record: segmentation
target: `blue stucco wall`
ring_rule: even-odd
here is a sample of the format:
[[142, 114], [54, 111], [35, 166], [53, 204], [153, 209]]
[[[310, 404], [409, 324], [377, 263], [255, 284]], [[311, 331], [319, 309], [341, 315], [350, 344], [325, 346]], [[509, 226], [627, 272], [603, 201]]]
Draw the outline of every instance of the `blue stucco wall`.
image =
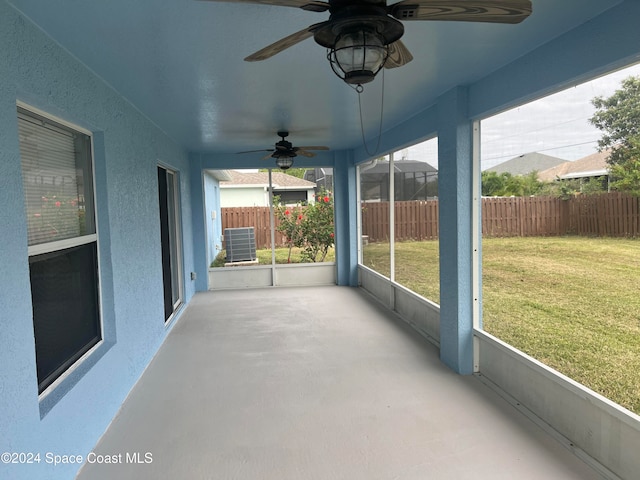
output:
[[347, 286], [358, 286], [357, 266], [358, 262], [358, 247], [359, 239], [357, 233], [357, 211], [358, 207], [356, 166], [353, 161], [353, 156], [347, 152], [337, 152], [334, 170], [334, 179], [335, 233], [337, 280], [337, 284]]
[[[202, 178], [202, 168], [231, 168], [231, 158], [208, 155], [187, 155], [127, 102], [5, 3], [0, 0], [0, 241], [0, 332], [0, 451], [87, 455], [168, 333], [163, 323], [156, 169], [158, 162], [180, 171], [186, 300], [197, 290], [206, 290], [207, 249], [192, 245], [206, 245], [207, 227], [215, 234], [215, 224], [203, 221], [211, 206], [204, 204], [206, 186]], [[22, 189], [15, 101], [19, 100], [94, 132], [96, 189], [100, 255], [102, 307], [105, 341], [100, 349], [44, 401], [38, 401], [28, 269], [25, 216]], [[451, 162], [443, 155], [441, 180], [453, 189], [444, 213], [452, 216], [441, 240], [450, 248], [443, 249], [441, 269], [448, 292], [441, 308], [447, 337], [442, 344], [443, 358], [453, 369], [465, 373], [469, 370], [471, 349], [469, 324], [471, 293], [468, 195], [458, 201], [453, 191], [468, 192], [469, 152], [460, 142], [468, 122], [571, 84], [576, 78], [582, 79], [639, 58], [640, 32], [636, 25], [640, 10], [640, 3], [624, 2], [606, 14], [549, 43], [483, 79], [465, 87], [465, 99], [443, 95], [440, 103], [384, 133], [379, 155], [439, 134], [442, 152], [451, 152]], [[298, 165], [335, 167], [345, 176], [337, 180], [337, 194], [349, 196], [336, 201], [340, 281], [345, 285], [354, 283], [355, 254], [353, 186], [354, 164], [370, 158], [362, 148], [348, 153], [320, 152], [314, 160], [300, 159]], [[55, 466], [43, 464], [22, 466], [0, 465], [0, 479], [72, 478], [78, 465]], [[233, 168], [255, 168], [265, 165], [256, 157], [233, 158]], [[190, 271], [198, 272], [196, 283], [188, 279]], [[349, 165], [335, 165], [335, 159], [349, 161]]]
[[[222, 243], [221, 239], [222, 233], [222, 224], [220, 214], [220, 194], [219, 181], [206, 173], [203, 175], [204, 183], [205, 220], [207, 231], [206, 243], [207, 257], [207, 266], [211, 263], [222, 249]], [[215, 220], [211, 212], [216, 212]]]
[[[163, 318], [161, 259], [156, 166], [161, 163], [178, 171], [180, 180], [186, 300], [194, 294], [195, 286], [189, 278], [194, 256], [191, 223], [190, 186], [187, 154], [169, 139], [126, 101], [4, 2], [0, 1], [0, 202], [0, 272], [0, 411], [0, 452], [39, 452], [43, 457], [39, 465], [0, 465], [0, 479], [73, 478], [79, 465], [61, 465], [54, 467], [43, 460], [46, 452], [86, 457], [161, 344], [167, 333]], [[17, 100], [94, 132], [95, 168], [103, 319], [105, 341], [97, 352], [42, 402], [38, 398], [28, 263], [26, 225], [22, 186], [16, 112]]]
[[455, 371], [462, 374], [473, 374], [473, 347], [472, 342], [473, 328], [472, 289], [472, 172], [472, 125], [467, 113], [468, 99], [468, 91], [460, 86], [442, 95], [438, 103], [438, 122], [439, 126], [438, 147], [439, 172], [438, 179], [439, 202], [440, 307], [440, 355], [443, 362]]

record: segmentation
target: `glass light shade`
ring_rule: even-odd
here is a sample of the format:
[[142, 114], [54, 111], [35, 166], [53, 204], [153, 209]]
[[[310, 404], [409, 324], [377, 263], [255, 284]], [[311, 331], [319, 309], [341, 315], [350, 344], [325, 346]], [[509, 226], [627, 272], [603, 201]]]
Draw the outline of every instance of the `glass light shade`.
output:
[[380, 37], [372, 32], [364, 31], [356, 31], [343, 34], [336, 39], [335, 50], [335, 58], [341, 69], [346, 74], [356, 71], [366, 71], [377, 72], [382, 66], [386, 57], [386, 53], [385, 48]]
[[276, 160], [276, 164], [280, 169], [285, 170], [289, 169], [293, 164], [293, 157], [284, 156], [282, 157], [277, 157]]

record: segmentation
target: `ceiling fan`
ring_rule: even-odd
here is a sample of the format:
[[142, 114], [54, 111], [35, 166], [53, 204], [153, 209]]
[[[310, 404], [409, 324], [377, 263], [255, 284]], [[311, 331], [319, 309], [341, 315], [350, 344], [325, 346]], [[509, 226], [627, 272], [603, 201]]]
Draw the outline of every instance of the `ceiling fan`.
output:
[[325, 146], [310, 146], [294, 147], [292, 143], [286, 140], [289, 135], [289, 131], [278, 131], [277, 134], [282, 139], [275, 143], [275, 149], [263, 149], [238, 152], [238, 154], [261, 152], [270, 152], [262, 159], [266, 159], [271, 157], [276, 159], [277, 166], [284, 170], [290, 168], [293, 164], [293, 160], [298, 154], [310, 158], [315, 156], [315, 154], [309, 150], [329, 150], [329, 148]]
[[294, 7], [313, 12], [324, 12], [328, 10], [330, 14], [329, 20], [314, 24], [288, 36], [246, 57], [245, 61], [259, 61], [264, 60], [312, 36], [318, 44], [329, 49], [327, 57], [334, 72], [348, 84], [359, 85], [372, 81], [381, 68], [394, 68], [404, 65], [414, 58], [400, 39], [405, 31], [401, 21], [453, 21], [516, 24], [527, 18], [532, 12], [531, 0], [404, 0], [388, 6], [385, 0], [331, 0], [327, 2], [318, 0], [207, 0], [216, 1]]

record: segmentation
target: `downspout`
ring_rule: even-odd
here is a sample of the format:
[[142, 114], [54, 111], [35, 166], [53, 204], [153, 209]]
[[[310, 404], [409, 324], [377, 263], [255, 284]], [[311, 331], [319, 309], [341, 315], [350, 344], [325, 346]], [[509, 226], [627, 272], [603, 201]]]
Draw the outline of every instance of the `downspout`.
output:
[[360, 169], [360, 171], [361, 173], [365, 171], [373, 168], [379, 163], [380, 157], [373, 160], [372, 160], [363, 166], [361, 164]]

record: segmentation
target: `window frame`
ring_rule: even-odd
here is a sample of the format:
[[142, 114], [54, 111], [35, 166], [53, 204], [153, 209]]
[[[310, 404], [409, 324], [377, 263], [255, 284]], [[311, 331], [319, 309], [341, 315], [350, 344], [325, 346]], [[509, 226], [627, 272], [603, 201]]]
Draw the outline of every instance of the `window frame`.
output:
[[[88, 165], [90, 169], [91, 188], [90, 197], [90, 202], [93, 214], [94, 233], [87, 234], [65, 239], [31, 245], [27, 246], [28, 258], [95, 243], [96, 259], [96, 277], [97, 287], [96, 291], [97, 303], [96, 308], [97, 314], [98, 330], [100, 337], [96, 343], [89, 348], [58, 375], [40, 392], [40, 381], [37, 379], [38, 395], [38, 400], [41, 401], [45, 398], [78, 369], [85, 361], [89, 357], [105, 343], [105, 332], [103, 304], [101, 261], [100, 256], [99, 225], [97, 209], [95, 165], [95, 145], [93, 133], [90, 131], [23, 102], [16, 101], [16, 123], [20, 113], [30, 115], [34, 118], [40, 117], [71, 131], [87, 136], [90, 144]], [[22, 171], [22, 154], [20, 159]], [[25, 209], [25, 224], [27, 219]], [[35, 338], [34, 340], [34, 355], [35, 353]], [[32, 323], [35, 320], [32, 314]], [[26, 198], [24, 204], [26, 210]], [[29, 275], [31, 284], [31, 275]]]

